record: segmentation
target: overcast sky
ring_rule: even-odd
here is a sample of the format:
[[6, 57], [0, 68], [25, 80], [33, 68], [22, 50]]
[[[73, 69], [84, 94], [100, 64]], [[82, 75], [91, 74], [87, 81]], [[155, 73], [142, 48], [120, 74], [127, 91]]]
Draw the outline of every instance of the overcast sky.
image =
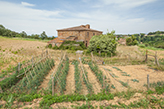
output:
[[142, 33], [146, 33], [155, 31], [159, 30], [164, 31], [164, 0], [22, 0], [0, 0], [0, 24], [4, 25], [7, 28], [19, 32], [25, 31], [28, 34], [41, 34], [44, 30], [48, 36], [57, 36], [57, 29], [59, 29], [76, 26], [90, 24], [91, 28], [103, 31], [105, 33], [109, 31], [115, 30], [117, 34], [125, 34]]

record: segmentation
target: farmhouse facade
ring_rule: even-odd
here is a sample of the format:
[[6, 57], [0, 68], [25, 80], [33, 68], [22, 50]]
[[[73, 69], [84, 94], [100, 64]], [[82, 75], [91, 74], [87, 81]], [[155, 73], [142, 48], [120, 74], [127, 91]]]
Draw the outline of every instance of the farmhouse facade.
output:
[[89, 45], [89, 42], [92, 37], [92, 36], [97, 35], [99, 35], [103, 33], [102, 31], [94, 30], [95, 29], [90, 29], [90, 25], [88, 23], [87, 25], [83, 25], [69, 28], [61, 29], [59, 29], [57, 30], [58, 34], [59, 41], [60, 39], [64, 40], [63, 39], [67, 40], [76, 41], [83, 41], [85, 43], [86, 47]]

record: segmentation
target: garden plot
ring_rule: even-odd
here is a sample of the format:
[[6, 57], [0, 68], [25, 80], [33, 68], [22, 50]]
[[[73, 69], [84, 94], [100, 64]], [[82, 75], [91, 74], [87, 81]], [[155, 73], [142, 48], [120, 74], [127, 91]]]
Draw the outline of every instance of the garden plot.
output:
[[97, 80], [96, 76], [95, 76], [91, 70], [88, 65], [84, 65], [86, 69], [87, 73], [88, 71], [88, 76], [87, 74], [89, 82], [92, 84], [93, 89], [94, 93], [99, 93], [102, 88], [101, 87], [98, 81]]
[[74, 67], [75, 66], [71, 65], [70, 64], [68, 74], [66, 80], [66, 89], [65, 94], [73, 94], [75, 91], [75, 87], [74, 74]]
[[[100, 66], [103, 70], [104, 68], [106, 69], [110, 69], [111, 71], [104, 70], [107, 72], [118, 76], [118, 78], [110, 76], [111, 81], [112, 80], [116, 80], [121, 81], [128, 84], [132, 89], [141, 90], [146, 90], [146, 87], [143, 85], [147, 84], [147, 76], [149, 73], [150, 83], [161, 81], [164, 81], [164, 76], [162, 71], [156, 71], [147, 67], [146, 65], [135, 65], [119, 66], [115, 67], [111, 66], [104, 66], [100, 65]], [[124, 91], [128, 89], [129, 88], [123, 88]], [[117, 85], [119, 84], [117, 84], [113, 86], [116, 86], [116, 89], [118, 88]], [[116, 82], [114, 84], [119, 82], [114, 81]], [[123, 91], [119, 89], [118, 89], [118, 90]], [[125, 74], [127, 75], [124, 75]]]

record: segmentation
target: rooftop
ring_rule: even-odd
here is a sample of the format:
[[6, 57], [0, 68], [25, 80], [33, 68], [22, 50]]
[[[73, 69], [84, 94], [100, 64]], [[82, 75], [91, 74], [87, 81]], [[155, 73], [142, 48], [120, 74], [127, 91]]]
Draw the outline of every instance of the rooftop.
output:
[[86, 25], [84, 25], [73, 27], [61, 29], [56, 30], [59, 31], [92, 31], [101, 32], [103, 31], [93, 30], [95, 29], [90, 29], [90, 25], [88, 24]]

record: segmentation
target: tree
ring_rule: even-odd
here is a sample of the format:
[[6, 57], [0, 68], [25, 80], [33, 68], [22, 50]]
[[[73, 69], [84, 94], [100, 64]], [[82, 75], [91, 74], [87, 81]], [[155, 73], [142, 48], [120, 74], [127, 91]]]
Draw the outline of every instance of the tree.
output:
[[126, 40], [126, 44], [129, 46], [133, 45], [137, 45], [138, 43], [138, 41], [137, 41], [135, 36], [133, 34], [132, 36], [127, 38]]
[[112, 33], [103, 34], [105, 35], [94, 36], [91, 38], [90, 43], [88, 47], [88, 51], [90, 52], [94, 51], [93, 52], [98, 54], [99, 53], [105, 54], [106, 53], [110, 55], [111, 55], [111, 53], [115, 54], [117, 44], [115, 34], [114, 36], [115, 31], [110, 32]]
[[44, 30], [43, 32], [40, 36], [40, 37], [42, 40], [47, 39], [47, 36]]
[[27, 36], [26, 32], [24, 31], [23, 31], [20, 33], [21, 37], [26, 38]]

